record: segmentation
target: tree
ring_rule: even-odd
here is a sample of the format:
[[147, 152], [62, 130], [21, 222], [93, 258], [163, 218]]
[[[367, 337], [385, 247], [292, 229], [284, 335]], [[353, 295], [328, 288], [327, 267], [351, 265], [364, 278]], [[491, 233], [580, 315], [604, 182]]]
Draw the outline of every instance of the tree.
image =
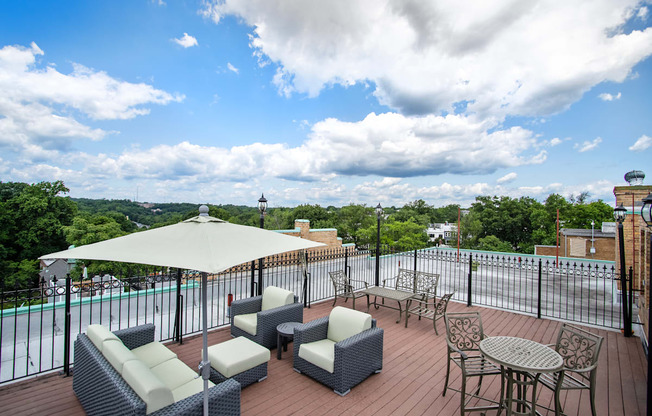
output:
[[366, 228], [375, 226], [376, 219], [374, 209], [363, 205], [350, 204], [350, 205], [342, 207], [337, 214], [337, 222], [338, 236], [342, 238], [344, 243], [353, 243], [360, 246], [362, 239], [361, 230]]
[[68, 244], [79, 246], [94, 243], [128, 234], [122, 228], [121, 224], [116, 221], [112, 216], [83, 214], [76, 216], [73, 220], [72, 225], [63, 227], [64, 232]]
[[29, 274], [38, 272], [38, 257], [45, 254], [66, 249], [67, 243], [63, 231], [63, 227], [71, 224], [77, 210], [76, 204], [69, 198], [59, 195], [70, 192], [61, 181], [43, 182], [35, 184], [0, 183], [0, 260], [0, 277], [5, 285], [10, 282], [18, 283], [21, 288], [31, 286]]
[[478, 249], [486, 251], [507, 252], [512, 252], [512, 247], [510, 243], [502, 241], [495, 236], [491, 235], [486, 237], [479, 239]]

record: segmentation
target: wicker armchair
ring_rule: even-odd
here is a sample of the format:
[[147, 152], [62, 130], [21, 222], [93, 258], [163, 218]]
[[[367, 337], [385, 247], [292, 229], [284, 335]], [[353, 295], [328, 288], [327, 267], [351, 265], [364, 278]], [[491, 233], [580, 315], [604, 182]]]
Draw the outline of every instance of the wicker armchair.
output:
[[337, 306], [333, 309], [329, 316], [317, 319], [295, 328], [294, 339], [294, 371], [305, 374], [333, 389], [335, 393], [344, 396], [354, 387], [372, 374], [381, 372], [383, 363], [383, 342], [384, 330], [376, 327], [376, 322], [369, 314]]
[[561, 355], [564, 361], [564, 366], [562, 370], [556, 373], [548, 374], [541, 374], [539, 381], [542, 385], [552, 390], [555, 397], [555, 412], [558, 416], [563, 413], [560, 398], [561, 390], [573, 390], [584, 389], [589, 390], [592, 415], [596, 416], [595, 399], [595, 389], [598, 358], [603, 338], [577, 327], [567, 324], [562, 324], [558, 336], [554, 349]]
[[234, 300], [231, 305], [231, 333], [232, 337], [244, 336], [269, 349], [275, 348], [277, 343], [277, 333], [276, 328], [279, 324], [287, 322], [303, 322], [303, 305], [298, 302], [298, 298], [290, 291], [270, 286], [265, 289], [262, 296]]
[[[504, 394], [504, 384], [501, 374], [501, 369], [483, 356], [479, 350], [479, 343], [486, 337], [483, 330], [480, 312], [466, 312], [462, 313], [446, 313], [444, 317], [447, 337], [447, 365], [445, 385], [441, 396], [445, 396], [447, 388], [461, 393], [461, 416], [467, 412], [500, 409], [500, 403], [484, 397], [479, 396], [484, 376], [499, 375], [501, 384], [501, 398]], [[460, 390], [448, 387], [451, 362], [458, 366], [462, 373], [462, 385]], [[467, 393], [467, 378], [478, 377], [477, 387], [473, 393]], [[471, 407], [466, 407], [469, 401], [475, 398], [492, 403], [490, 405]]]
[[343, 270], [338, 270], [333, 272], [329, 272], [329, 275], [333, 284], [334, 292], [334, 300], [333, 305], [334, 307], [338, 296], [345, 298], [345, 303], [350, 297], [352, 300], [352, 308], [355, 309], [355, 302], [356, 298], [367, 296], [363, 293], [354, 291], [354, 288], [351, 282], [356, 281], [351, 279], [347, 276]]

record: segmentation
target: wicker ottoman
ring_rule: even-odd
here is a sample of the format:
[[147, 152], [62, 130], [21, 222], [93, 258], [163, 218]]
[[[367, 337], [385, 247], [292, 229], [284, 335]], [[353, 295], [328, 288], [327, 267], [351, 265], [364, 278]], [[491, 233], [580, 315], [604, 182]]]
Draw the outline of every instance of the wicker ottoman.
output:
[[270, 351], [266, 348], [244, 337], [239, 337], [208, 347], [208, 358], [211, 364], [211, 371], [210, 380], [216, 384], [223, 382], [227, 379], [232, 378], [239, 382], [243, 388], [253, 383], [264, 380], [267, 376], [267, 363], [270, 358]]

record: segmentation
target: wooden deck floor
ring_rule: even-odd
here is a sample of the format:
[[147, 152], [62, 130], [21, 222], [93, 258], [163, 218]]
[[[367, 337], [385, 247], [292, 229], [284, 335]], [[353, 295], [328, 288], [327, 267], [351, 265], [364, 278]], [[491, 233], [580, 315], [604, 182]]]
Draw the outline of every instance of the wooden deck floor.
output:
[[[347, 396], [341, 397], [317, 382], [292, 370], [291, 348], [277, 361], [274, 349], [268, 368], [268, 378], [262, 382], [249, 386], [242, 391], [242, 415], [294, 414], [309, 415], [337, 414], [382, 415], [459, 415], [460, 393], [451, 391], [442, 397], [446, 363], [445, 332], [442, 321], [438, 322], [439, 336], [435, 335], [431, 321], [411, 318], [407, 330], [402, 323], [396, 325], [397, 311], [382, 308], [371, 313], [385, 331], [383, 371], [353, 388]], [[605, 338], [600, 358], [596, 399], [599, 415], [646, 415], [647, 363], [639, 337], [624, 338], [620, 333], [588, 328]], [[54, 374], [50, 374], [0, 387], [0, 413], [16, 415], [74, 415], [85, 414], [72, 390], [72, 379]], [[519, 336], [544, 343], [554, 343], [560, 323], [552, 320], [541, 320], [508, 312], [476, 307], [470, 308], [458, 303], [450, 303], [449, 311], [481, 310], [485, 331], [490, 335], [506, 335]], [[183, 345], [173, 344], [168, 345], [187, 364], [195, 369], [200, 357], [201, 337], [185, 338]], [[569, 415], [590, 415], [588, 392], [571, 392], [564, 398], [564, 410]], [[331, 302], [325, 302], [304, 310], [304, 322], [327, 315], [331, 309]], [[496, 398], [499, 394], [499, 382], [486, 378], [482, 394]], [[230, 339], [229, 329], [214, 331], [209, 334], [209, 345]], [[550, 406], [552, 395], [546, 390], [539, 395], [538, 403]], [[459, 370], [453, 366], [451, 386], [460, 386]], [[364, 311], [363, 302], [359, 302], [357, 309]]]

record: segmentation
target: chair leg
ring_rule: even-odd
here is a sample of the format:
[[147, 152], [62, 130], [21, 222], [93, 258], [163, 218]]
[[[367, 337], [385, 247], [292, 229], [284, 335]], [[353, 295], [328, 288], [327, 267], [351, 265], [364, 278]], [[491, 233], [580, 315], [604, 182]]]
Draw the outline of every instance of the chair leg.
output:
[[437, 318], [435, 315], [433, 318], [433, 325], [436, 335], [438, 335], [437, 326], [436, 327]]
[[334, 299], [332, 306], [336, 306], [335, 305], [337, 298], [337, 294], [336, 296], [335, 294]]
[[563, 413], [560, 400], [560, 393], [559, 389], [556, 389], [554, 397], [555, 403], [555, 415], [557, 416], [561, 416]]
[[594, 386], [595, 386], [594, 380], [591, 380], [590, 393], [590, 402], [591, 406], [592, 416], [596, 416], [595, 397], [595, 390]]
[[444, 389], [442, 395], [443, 396], [445, 396], [447, 389], [449, 380], [450, 366], [450, 352], [449, 355], [447, 362], [447, 365], [445, 382]]
[[481, 386], [483, 378], [483, 376], [481, 375], [479, 376], [478, 385], [475, 394], [477, 396], [479, 396], [480, 390], [481, 390]]
[[464, 416], [465, 412], [466, 392], [466, 378], [464, 374], [462, 374], [462, 384], [460, 392], [461, 394], [461, 407], [460, 405], [461, 416]]

